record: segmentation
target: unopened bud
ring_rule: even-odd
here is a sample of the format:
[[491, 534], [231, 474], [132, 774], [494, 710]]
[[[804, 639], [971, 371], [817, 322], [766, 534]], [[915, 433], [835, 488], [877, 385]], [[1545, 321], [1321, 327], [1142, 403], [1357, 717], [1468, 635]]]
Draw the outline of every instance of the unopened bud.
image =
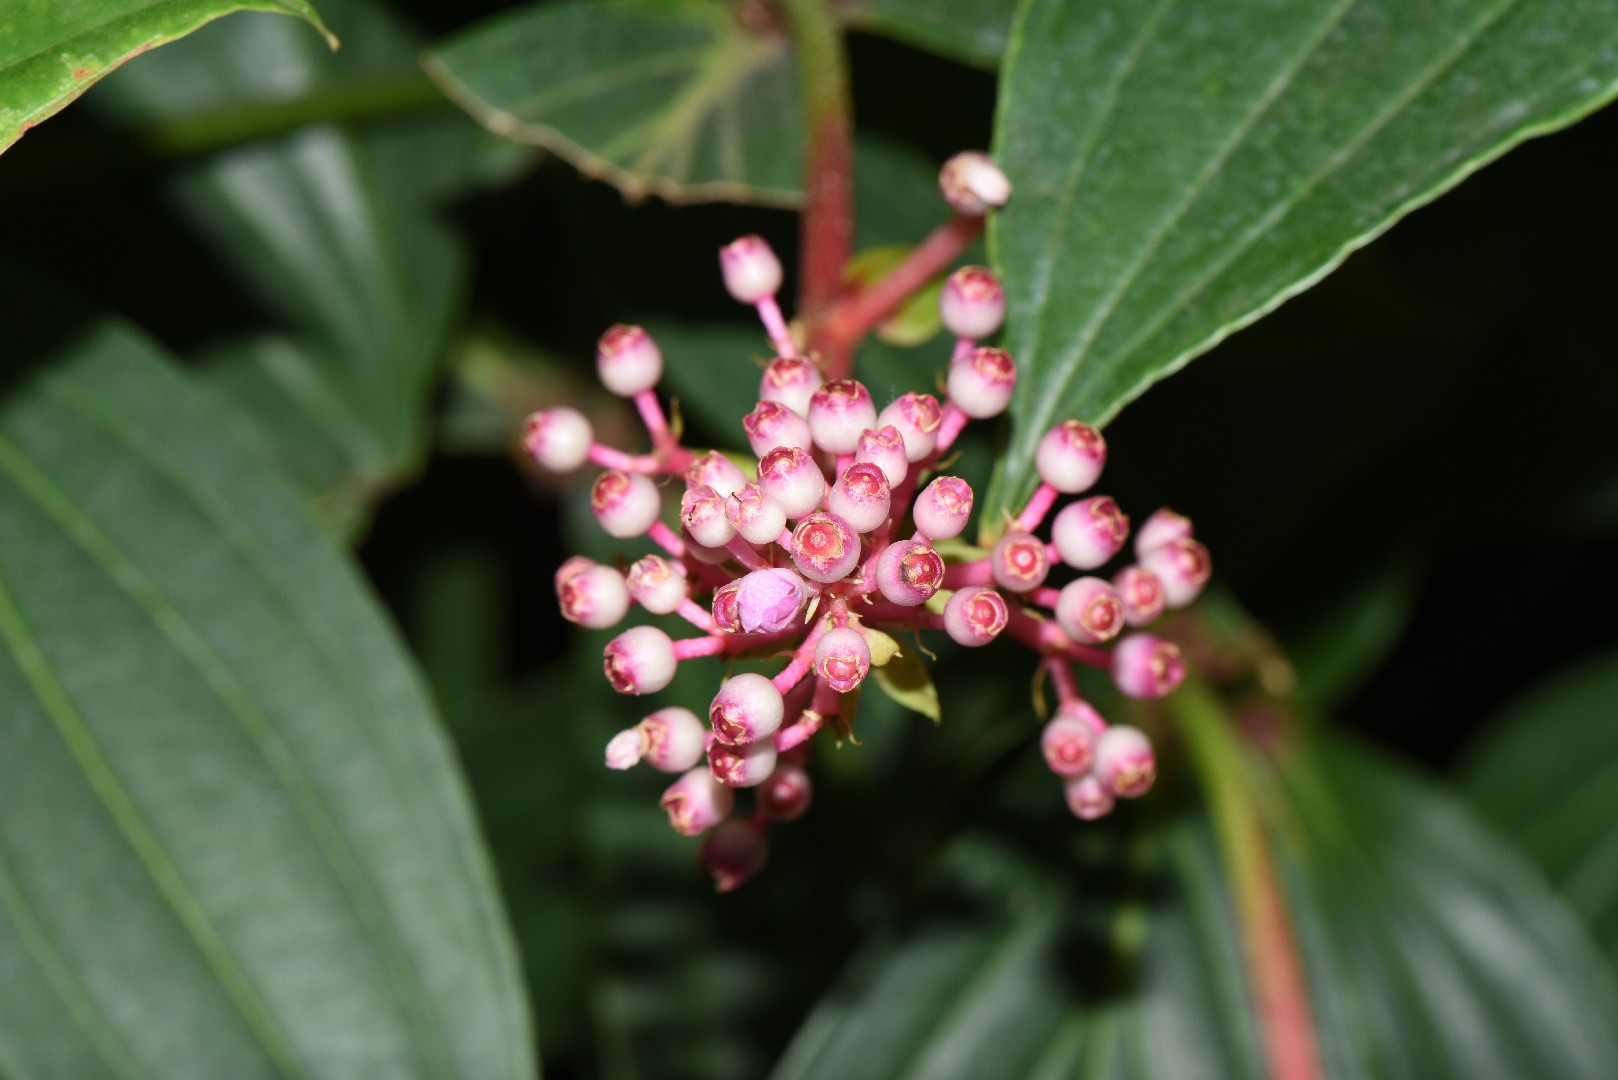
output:
[[795, 357], [778, 357], [768, 362], [761, 376], [759, 395], [761, 401], [779, 402], [803, 416], [807, 416], [812, 395], [825, 384], [825, 379], [817, 367], [807, 359]]
[[732, 580], [716, 588], [713, 595], [711, 609], [714, 625], [724, 633], [743, 633], [739, 610], [739, 600], [740, 580]]
[[644, 535], [658, 518], [661, 507], [660, 495], [655, 484], [644, 474], [612, 469], [603, 473], [592, 485], [590, 497], [592, 511], [603, 530], [611, 536], [622, 539]]
[[1062, 561], [1076, 569], [1089, 570], [1102, 566], [1121, 550], [1128, 537], [1128, 519], [1110, 496], [1093, 496], [1070, 504], [1057, 513], [1052, 523], [1052, 540]]
[[736, 535], [726, 513], [725, 498], [708, 484], [688, 488], [682, 496], [681, 520], [686, 531], [697, 543], [710, 548], [723, 548]]
[[736, 788], [755, 787], [765, 782], [777, 766], [777, 752], [772, 741], [767, 739], [737, 746], [715, 741], [708, 749], [709, 767], [713, 776], [728, 787]]
[[826, 684], [839, 693], [845, 693], [855, 688], [868, 674], [871, 663], [870, 649], [864, 634], [852, 627], [839, 627], [827, 631], [817, 644], [814, 655], [813, 670]]
[[1132, 627], [1140, 627], [1148, 625], [1160, 616], [1165, 606], [1165, 596], [1161, 579], [1151, 571], [1138, 565], [1131, 565], [1121, 570], [1114, 578], [1114, 586], [1123, 604], [1126, 623]]
[[551, 471], [566, 472], [579, 467], [587, 458], [594, 437], [589, 421], [576, 409], [560, 407], [533, 413], [526, 418], [523, 434], [523, 445], [538, 463]]
[[765, 867], [768, 857], [768, 842], [761, 829], [749, 821], [733, 818], [723, 822], [705, 836], [699, 850], [699, 861], [714, 880], [716, 891], [723, 893], [730, 892], [755, 876]]
[[783, 508], [774, 500], [770, 498], [755, 484], [746, 484], [726, 499], [725, 508], [727, 521], [743, 539], [752, 544], [761, 545], [773, 543], [785, 528], [787, 517]]
[[934, 479], [914, 501], [912, 513], [917, 532], [931, 541], [937, 541], [955, 538], [966, 528], [973, 505], [973, 493], [967, 481], [957, 477], [941, 476]]
[[1165, 543], [1174, 540], [1191, 538], [1193, 534], [1192, 520], [1165, 507], [1153, 512], [1138, 529], [1135, 536], [1135, 550], [1138, 557]]
[[569, 621], [590, 629], [603, 629], [616, 625], [627, 613], [630, 597], [623, 575], [615, 569], [585, 560], [582, 566], [570, 560], [572, 571], [566, 575], [558, 575], [557, 590], [561, 614]]
[[622, 694], [639, 695], [656, 692], [665, 688], [672, 680], [677, 664], [672, 641], [663, 630], [649, 626], [636, 626], [625, 631], [609, 642], [604, 651], [604, 669], [608, 680], [614, 690]]
[[997, 542], [990, 555], [990, 570], [997, 584], [1011, 592], [1026, 593], [1042, 585], [1049, 572], [1050, 566], [1044, 543], [1028, 533], [1008, 532]]
[[807, 422], [804, 417], [780, 401], [760, 401], [751, 413], [744, 417], [743, 424], [751, 449], [756, 456], [762, 457], [775, 447], [794, 446], [811, 450], [812, 440]]
[[878, 590], [885, 599], [900, 606], [918, 606], [930, 599], [943, 584], [946, 567], [943, 559], [931, 546], [919, 540], [913, 539], [893, 542], [883, 550], [877, 561], [876, 576]]
[[780, 763], [758, 792], [758, 804], [770, 820], [778, 822], [788, 822], [796, 820], [806, 813], [812, 800], [813, 787], [809, 774], [800, 766], [788, 763]]
[[1178, 645], [1147, 633], [1138, 633], [1122, 638], [1111, 653], [1111, 671], [1115, 685], [1123, 694], [1138, 698], [1160, 698], [1171, 692], [1184, 680], [1185, 664]]
[[971, 586], [954, 591], [946, 605], [944, 615], [945, 630], [952, 639], [961, 645], [974, 647], [988, 644], [1005, 629], [1009, 619], [1009, 609], [1003, 597], [998, 592], [985, 587]]
[[816, 512], [803, 517], [793, 531], [790, 548], [791, 558], [798, 569], [806, 578], [823, 583], [837, 582], [847, 576], [859, 562], [861, 542], [857, 531], [843, 518], [827, 512]]
[[608, 768], [616, 770], [628, 770], [640, 761], [645, 747], [645, 738], [637, 728], [630, 728], [619, 732], [610, 740], [605, 752], [605, 763]]
[[716, 738], [723, 744], [748, 744], [767, 738], [780, 728], [784, 715], [784, 702], [780, 692], [767, 677], [756, 673], [742, 673], [727, 680], [711, 702], [709, 716]]
[[951, 364], [947, 382], [950, 401], [967, 416], [974, 419], [986, 419], [999, 415], [1010, 403], [1016, 386], [1017, 370], [1011, 355], [1003, 349], [979, 347], [966, 357]]
[[637, 603], [653, 614], [667, 614], [676, 610], [689, 594], [688, 584], [684, 576], [676, 572], [673, 566], [663, 556], [647, 555], [632, 564], [626, 575], [628, 591]]
[[1104, 787], [1117, 798], [1133, 798], [1145, 794], [1150, 788], [1155, 778], [1155, 755], [1149, 739], [1140, 729], [1126, 725], [1113, 725], [1100, 734], [1095, 745], [1093, 773]]
[[656, 385], [662, 375], [663, 359], [657, 345], [642, 327], [620, 324], [612, 327], [599, 339], [597, 351], [598, 374], [603, 385], [613, 394], [624, 397], [631, 397]]
[[676, 706], [670, 706], [658, 710], [645, 717], [636, 727], [643, 740], [642, 759], [660, 771], [671, 773], [681, 773], [694, 767], [700, 762], [706, 743], [707, 729], [700, 719], [688, 709]]
[[1036, 450], [1036, 467], [1040, 479], [1063, 494], [1075, 494], [1091, 488], [1100, 475], [1106, 462], [1107, 448], [1103, 435], [1094, 427], [1076, 420], [1067, 420], [1058, 424], [1043, 436]]
[[770, 246], [758, 235], [748, 235], [738, 239], [720, 249], [719, 259], [726, 288], [737, 301], [747, 304], [754, 304], [773, 295], [780, 289], [783, 278], [783, 268]]
[[963, 152], [952, 157], [942, 167], [939, 180], [941, 191], [947, 203], [959, 213], [974, 216], [980, 216], [1007, 203], [1011, 194], [1011, 184], [992, 158], [980, 152]]
[[891, 507], [891, 491], [889, 482], [879, 466], [867, 462], [851, 464], [832, 487], [827, 496], [826, 503], [828, 510], [844, 519], [859, 533], [871, 532], [887, 521]]
[[854, 453], [855, 463], [872, 463], [881, 469], [890, 486], [897, 486], [905, 479], [909, 468], [909, 462], [903, 437], [898, 428], [890, 424], [862, 432]]
[[870, 394], [864, 385], [853, 379], [841, 379], [825, 384], [811, 396], [807, 418], [815, 445], [833, 454], [851, 454], [856, 450], [861, 433], [876, 424], [876, 410]]
[[684, 471], [684, 479], [689, 487], [708, 485], [723, 497], [732, 494], [747, 482], [747, 477], [737, 465], [722, 453], [716, 450], [711, 450], [694, 458]]
[[1194, 601], [1207, 583], [1211, 575], [1211, 561], [1207, 548], [1195, 539], [1183, 537], [1166, 541], [1149, 549], [1141, 558], [1141, 565], [1155, 574], [1161, 580], [1166, 606], [1173, 609], [1183, 608]]
[[814, 458], [807, 450], [794, 446], [777, 448], [762, 456], [758, 469], [758, 483], [763, 492], [780, 505], [788, 518], [796, 520], [803, 517], [817, 509], [826, 491], [825, 478]]
[[944, 327], [956, 337], [977, 340], [994, 334], [1003, 323], [1006, 306], [1005, 293], [1000, 281], [992, 272], [983, 267], [969, 266], [957, 270], [946, 280], [940, 298], [940, 314]]
[[1106, 581], [1093, 577], [1082, 577], [1069, 583], [1060, 591], [1054, 611], [1057, 623], [1070, 639], [1080, 644], [1101, 644], [1118, 636], [1125, 624], [1123, 604], [1115, 589]]
[[680, 835], [697, 836], [728, 818], [734, 807], [734, 792], [714, 778], [708, 768], [696, 767], [686, 772], [667, 789], [661, 797], [660, 804], [668, 813], [671, 825]]
[[1097, 820], [1110, 812], [1115, 804], [1114, 798], [1094, 775], [1087, 774], [1069, 779], [1064, 786], [1065, 800], [1071, 812], [1080, 819], [1086, 821]]
[[1041, 752], [1049, 768], [1058, 775], [1065, 777], [1079, 776], [1089, 772], [1092, 759], [1096, 732], [1080, 717], [1058, 715], [1045, 724], [1041, 734]]
[[942, 410], [936, 398], [931, 395], [911, 392], [900, 396], [883, 409], [877, 420], [878, 425], [895, 427], [903, 439], [906, 458], [912, 464], [921, 461], [931, 455], [936, 446], [938, 432], [942, 422]]

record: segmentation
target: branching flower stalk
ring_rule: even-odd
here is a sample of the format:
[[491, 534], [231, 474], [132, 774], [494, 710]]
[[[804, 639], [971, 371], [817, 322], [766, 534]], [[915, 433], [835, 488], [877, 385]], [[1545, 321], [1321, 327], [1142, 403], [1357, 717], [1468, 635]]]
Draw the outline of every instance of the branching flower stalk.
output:
[[[1058, 700], [1039, 742], [1075, 816], [1091, 820], [1152, 787], [1154, 751], [1143, 731], [1107, 721], [1082, 695], [1074, 668], [1100, 668], [1126, 696], [1156, 699], [1174, 690], [1186, 673], [1178, 647], [1144, 630], [1166, 609], [1189, 605], [1207, 582], [1211, 564], [1188, 519], [1164, 509], [1135, 530], [1131, 559], [1103, 577], [1102, 569], [1127, 558], [1129, 520], [1110, 496], [1090, 494], [1108, 457], [1102, 433], [1077, 419], [1061, 422], [1044, 435], [1035, 458], [1041, 485], [988, 551], [960, 543], [975, 501], [968, 482], [940, 471], [967, 422], [998, 417], [1011, 402], [1018, 371], [1008, 352], [982, 343], [998, 332], [1006, 310], [1003, 286], [987, 268], [966, 266], [949, 275], [940, 297], [940, 319], [956, 341], [943, 399], [911, 391], [879, 409], [865, 385], [851, 378], [832, 378], [798, 348], [778, 304], [782, 266], [762, 239], [749, 235], [721, 249], [719, 264], [730, 295], [756, 309], [776, 355], [764, 366], [756, 408], [738, 420], [755, 460], [746, 470], [719, 451], [688, 448], [668, 422], [656, 392], [664, 357], [644, 329], [618, 325], [601, 337], [597, 371], [608, 390], [632, 401], [647, 431], [651, 449], [635, 453], [601, 445], [578, 411], [558, 407], [527, 418], [525, 447], [543, 466], [563, 472], [591, 462], [604, 469], [591, 488], [591, 506], [601, 527], [615, 538], [646, 537], [660, 549], [620, 569], [575, 556], [554, 578], [563, 616], [590, 629], [616, 626], [634, 605], [695, 631], [678, 637], [653, 624], [626, 628], [604, 650], [604, 674], [617, 692], [643, 696], [666, 688], [682, 665], [781, 657], [776, 673], [745, 672], [721, 679], [705, 719], [679, 707], [660, 708], [609, 741], [605, 763], [620, 770], [643, 762], [679, 776], [661, 798], [675, 830], [704, 836], [701, 859], [722, 891], [734, 888], [764, 867], [767, 827], [801, 817], [813, 797], [807, 762], [811, 742], [822, 729], [852, 730], [844, 698], [898, 653], [897, 635], [938, 631], [963, 647], [982, 647], [1003, 636], [1032, 649]], [[986, 155], [963, 153], [945, 165], [940, 186], [955, 214], [920, 255], [865, 295], [846, 298], [830, 317], [847, 346], [961, 253], [988, 211], [1008, 200], [1011, 186]], [[754, 791], [751, 811], [737, 813], [737, 791]], [[1058, 586], [1052, 576], [1066, 568], [1079, 574]]]

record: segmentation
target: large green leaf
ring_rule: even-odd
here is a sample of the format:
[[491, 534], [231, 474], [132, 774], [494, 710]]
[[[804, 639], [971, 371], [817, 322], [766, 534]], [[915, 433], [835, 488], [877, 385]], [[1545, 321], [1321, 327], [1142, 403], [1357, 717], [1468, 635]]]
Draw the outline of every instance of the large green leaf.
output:
[[969, 64], [991, 69], [998, 65], [1005, 51], [1016, 6], [1015, 0], [852, 0], [841, 5], [840, 14], [852, 28], [888, 36]]
[[1520, 141], [1582, 117], [1618, 93], [1618, 25], [1604, 0], [1445, 0], [1438, 4], [1391, 0], [1260, 0], [1212, 5], [1170, 1], [1090, 4], [1032, 0], [1022, 10], [1003, 75], [996, 151], [1017, 192], [992, 225], [992, 246], [1009, 294], [1008, 345], [1023, 368], [1006, 468], [989, 513], [1017, 502], [1032, 486], [1033, 447], [1053, 422], [1068, 415], [1103, 423], [1148, 386], [1319, 279], [1351, 251]]
[[744, 26], [731, 6], [707, 0], [575, 0], [569, 3], [533, 5], [502, 13], [441, 43], [425, 60], [428, 70], [452, 97], [495, 133], [552, 149], [587, 174], [610, 181], [634, 199], [653, 193], [671, 201], [727, 200], [793, 206], [801, 198], [802, 143], [795, 71], [788, 43], [780, 26]]
[[[325, 33], [314, 7], [303, 0], [19, 0], [0, 10], [0, 153], [27, 131], [62, 109], [110, 71], [143, 52], [186, 35], [211, 20], [233, 12], [251, 10], [297, 15]], [[337, 39], [327, 32], [327, 41], [335, 48]]]
[[1590, 923], [1608, 956], [1618, 961], [1618, 724], [1618, 657], [1607, 655], [1578, 666], [1502, 712], [1463, 770], [1467, 790], [1476, 808], [1535, 860], [1577, 913]]
[[[1266, 1075], [1244, 977], [1237, 928], [1211, 832], [1197, 819], [1143, 828], [1129, 841], [1111, 829], [1019, 819], [1000, 832], [960, 843], [924, 909], [892, 939], [877, 943], [805, 1023], [775, 1074], [776, 1078], [1118, 1077], [1228, 1078]], [[1290, 775], [1292, 827], [1280, 861], [1308, 974], [1325, 1075], [1344, 1078], [1608, 1077], [1618, 1071], [1618, 988], [1576, 922], [1530, 869], [1451, 799], [1354, 748], [1333, 744], [1327, 757]], [[1060, 843], [1058, 828], [1072, 829], [1074, 840]]]
[[315, 528], [295, 497], [239, 436], [235, 419], [134, 332], [45, 300], [6, 277], [0, 305], [15, 369], [0, 411], [0, 982], [0, 1058], [8, 1075], [68, 1077], [531, 1077], [531, 1037], [510, 941], [464, 790], [417, 678], [359, 579]]

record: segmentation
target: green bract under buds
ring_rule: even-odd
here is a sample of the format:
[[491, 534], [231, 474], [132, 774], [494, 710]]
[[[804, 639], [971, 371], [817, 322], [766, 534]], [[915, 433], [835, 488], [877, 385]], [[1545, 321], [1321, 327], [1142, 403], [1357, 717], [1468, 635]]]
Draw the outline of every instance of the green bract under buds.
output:
[[[647, 429], [650, 450], [636, 453], [602, 445], [576, 410], [555, 407], [528, 418], [522, 441], [537, 462], [559, 472], [592, 461], [605, 470], [591, 487], [591, 507], [603, 529], [617, 538], [645, 537], [659, 548], [620, 570], [575, 557], [556, 573], [556, 590], [564, 617], [591, 630], [617, 626], [632, 604], [690, 630], [682, 637], [648, 624], [623, 630], [604, 647], [604, 674], [617, 692], [639, 696], [666, 688], [680, 663], [710, 664], [715, 691], [703, 717], [679, 707], [662, 708], [607, 741], [606, 763], [616, 770], [643, 764], [680, 775], [662, 797], [673, 828], [685, 835], [707, 834], [700, 860], [724, 891], [759, 873], [768, 858], [767, 829], [806, 813], [812, 787], [805, 763], [821, 729], [851, 730], [854, 695], [873, 670], [893, 659], [898, 636], [937, 631], [961, 646], [982, 647], [1006, 638], [1031, 650], [1058, 696], [1057, 715], [1043, 728], [1039, 747], [1075, 816], [1090, 820], [1150, 788], [1156, 761], [1145, 733], [1106, 721], [1081, 695], [1076, 668], [1096, 668], [1128, 696], [1150, 699], [1171, 692], [1185, 676], [1184, 660], [1174, 643], [1140, 631], [1165, 609], [1192, 602], [1210, 577], [1209, 557], [1187, 519], [1164, 509], [1149, 517], [1135, 540], [1136, 563], [1102, 571], [1129, 543], [1129, 518], [1104, 494], [1056, 504], [1095, 485], [1106, 462], [1106, 442], [1094, 427], [1064, 420], [1043, 437], [1036, 455], [1040, 485], [988, 552], [959, 543], [974, 509], [974, 490], [960, 477], [938, 474], [966, 423], [1005, 411], [1018, 381], [1013, 356], [980, 340], [998, 331], [1006, 307], [1002, 284], [983, 268], [965, 267], [948, 278], [941, 299], [942, 320], [957, 340], [944, 403], [926, 393], [906, 392], [880, 409], [866, 386], [840, 372], [831, 378], [799, 350], [777, 304], [781, 264], [761, 238], [744, 236], [719, 254], [725, 285], [737, 300], [754, 306], [777, 353], [761, 374], [756, 408], [737, 418], [753, 460], [685, 446], [654, 391], [664, 362], [656, 344], [640, 327], [615, 326], [600, 341], [597, 370], [610, 391], [630, 399]], [[946, 165], [940, 183], [957, 213], [980, 214], [1010, 198], [1010, 183], [985, 155], [963, 153]], [[719, 679], [733, 659], [783, 656], [774, 675], [750, 671]], [[746, 788], [751, 808], [738, 816], [736, 790]]]

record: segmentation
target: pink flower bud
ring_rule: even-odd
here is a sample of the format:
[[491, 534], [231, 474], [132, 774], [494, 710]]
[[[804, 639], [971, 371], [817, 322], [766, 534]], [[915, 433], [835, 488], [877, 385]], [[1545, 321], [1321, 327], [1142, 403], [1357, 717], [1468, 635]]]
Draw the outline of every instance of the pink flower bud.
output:
[[1125, 624], [1123, 603], [1110, 583], [1095, 577], [1082, 577], [1069, 583], [1059, 593], [1054, 612], [1057, 623], [1072, 641], [1083, 644], [1099, 644], [1109, 641], [1120, 633]]
[[614, 690], [622, 694], [638, 695], [656, 692], [665, 688], [673, 678], [677, 663], [672, 641], [661, 629], [649, 626], [636, 626], [625, 631], [609, 642], [604, 651], [604, 669], [608, 680]]
[[770, 246], [758, 235], [748, 235], [738, 239], [720, 249], [719, 259], [726, 288], [737, 301], [752, 305], [775, 294], [780, 288], [783, 278], [783, 268]]
[[918, 534], [934, 541], [951, 539], [959, 535], [967, 525], [973, 505], [973, 493], [967, 482], [957, 477], [941, 476], [936, 478], [922, 491], [913, 504], [912, 513]]
[[842, 379], [828, 383], [816, 390], [810, 400], [807, 419], [815, 445], [833, 454], [852, 454], [857, 447], [860, 433], [876, 424], [876, 412], [874, 403], [867, 389], [855, 379]]
[[760, 400], [779, 402], [801, 415], [807, 416], [812, 395], [824, 385], [824, 377], [816, 366], [806, 359], [794, 357], [778, 357], [769, 362], [762, 373], [759, 394]]
[[1138, 565], [1131, 565], [1120, 571], [1114, 578], [1114, 586], [1119, 595], [1124, 607], [1125, 620], [1129, 626], [1138, 628], [1150, 624], [1160, 616], [1165, 606], [1165, 594], [1161, 579], [1153, 572]]
[[1083, 570], [1095, 569], [1107, 562], [1122, 548], [1128, 536], [1128, 519], [1110, 496], [1093, 496], [1070, 504], [1057, 513], [1052, 524], [1052, 540], [1062, 561], [1075, 568]]
[[902, 606], [919, 606], [929, 599], [942, 587], [946, 567], [943, 559], [931, 546], [919, 540], [895, 541], [886, 547], [878, 558], [876, 570], [877, 587], [883, 597], [893, 603]]
[[1099, 477], [1106, 462], [1107, 448], [1103, 435], [1093, 427], [1076, 420], [1067, 420], [1058, 424], [1043, 436], [1036, 450], [1036, 467], [1040, 479], [1061, 493], [1074, 494], [1090, 488]]
[[874, 429], [869, 429], [861, 433], [855, 452], [855, 463], [872, 463], [880, 468], [891, 487], [900, 484], [908, 474], [909, 462], [903, 437], [898, 428], [892, 425], [887, 425]]
[[1087, 774], [1069, 779], [1064, 786], [1065, 799], [1070, 810], [1075, 816], [1084, 821], [1097, 820], [1110, 812], [1115, 804], [1114, 798], [1093, 775]]
[[735, 746], [715, 741], [708, 749], [709, 769], [713, 776], [728, 787], [755, 787], [766, 781], [777, 765], [777, 752], [772, 741], [767, 739]]
[[1004, 206], [1010, 198], [1012, 188], [1009, 181], [990, 156], [980, 152], [963, 152], [952, 157], [942, 167], [939, 180], [941, 191], [947, 203], [959, 213], [974, 216], [985, 215], [990, 209]]
[[808, 589], [800, 576], [787, 568], [768, 568], [754, 571], [739, 579], [737, 593], [737, 610], [742, 630], [749, 633], [774, 633], [792, 626], [808, 595]]
[[715, 779], [707, 768], [697, 767], [686, 772], [665, 791], [659, 804], [668, 812], [671, 826], [681, 835], [697, 836], [728, 818], [734, 807], [734, 793]]
[[1005, 601], [998, 592], [985, 587], [971, 586], [954, 591], [946, 605], [944, 615], [945, 630], [952, 639], [961, 645], [974, 647], [988, 644], [1004, 630], [1009, 620], [1009, 611]]
[[619, 732], [610, 740], [605, 752], [605, 763], [608, 768], [616, 770], [627, 770], [639, 762], [643, 753], [645, 740], [638, 728], [630, 728]]
[[603, 385], [613, 394], [624, 397], [631, 397], [656, 385], [662, 374], [663, 358], [653, 339], [640, 327], [620, 324], [612, 327], [599, 339], [597, 353], [598, 374]]
[[559, 573], [557, 588], [560, 609], [564, 619], [590, 629], [603, 629], [616, 625], [627, 613], [630, 597], [623, 575], [613, 568], [593, 563], [586, 559], [582, 566], [570, 560], [571, 572], [564, 577]]
[[1133, 798], [1145, 794], [1151, 787], [1155, 777], [1155, 757], [1149, 738], [1137, 728], [1126, 725], [1113, 725], [1100, 734], [1095, 744], [1093, 773], [1104, 788], [1116, 797]]
[[650, 554], [632, 563], [627, 574], [628, 593], [645, 609], [654, 614], [667, 614], [676, 610], [689, 594], [688, 582], [664, 557]]
[[721, 585], [714, 591], [712, 603], [712, 616], [716, 627], [725, 633], [742, 633], [742, 627], [739, 609], [739, 596], [740, 584], [739, 580], [733, 580]]
[[990, 555], [990, 570], [997, 584], [1011, 592], [1026, 593], [1040, 586], [1048, 574], [1050, 567], [1044, 543], [1028, 533], [1008, 532], [997, 542]]
[[758, 791], [758, 805], [769, 819], [776, 822], [788, 822], [796, 820], [806, 813], [812, 800], [812, 781], [807, 772], [800, 766], [788, 763], [781, 763]]
[[725, 563], [734, 556], [726, 547], [713, 547], [699, 543], [682, 524], [680, 534], [686, 546], [686, 558], [695, 562], [715, 566]]
[[1195, 600], [1211, 577], [1211, 562], [1207, 548], [1195, 539], [1184, 537], [1166, 541], [1149, 549], [1141, 558], [1141, 565], [1161, 578], [1166, 606], [1175, 609], [1183, 608]]
[[969, 266], [957, 270], [946, 280], [940, 299], [940, 312], [943, 324], [949, 332], [959, 338], [980, 339], [995, 333], [1003, 323], [1006, 306], [1005, 293], [1000, 281], [991, 271], [983, 267]]
[[1112, 676], [1115, 684], [1122, 693], [1135, 698], [1160, 698], [1174, 690], [1185, 678], [1185, 665], [1180, 650], [1175, 644], [1147, 633], [1137, 633], [1122, 638], [1112, 651]]
[[804, 577], [823, 583], [831, 583], [844, 579], [858, 564], [861, 551], [861, 542], [856, 530], [844, 519], [832, 513], [818, 512], [802, 517], [791, 536], [791, 558]]
[[1135, 538], [1135, 550], [1138, 557], [1171, 540], [1190, 538], [1193, 534], [1191, 520], [1165, 507], [1153, 512], [1137, 530]]
[[847, 521], [858, 533], [869, 533], [887, 521], [891, 507], [891, 491], [889, 482], [880, 467], [868, 462], [849, 465], [827, 495], [826, 504], [829, 511]]
[[870, 648], [863, 633], [851, 627], [839, 627], [827, 631], [816, 645], [814, 656], [813, 670], [826, 684], [839, 693], [845, 693], [855, 688], [868, 674], [871, 663]]
[[921, 461], [932, 453], [936, 445], [938, 432], [942, 422], [942, 411], [936, 398], [931, 395], [911, 392], [901, 396], [884, 408], [878, 417], [877, 425], [894, 427], [902, 437], [907, 460], [912, 464]]
[[756, 456], [762, 457], [775, 447], [788, 446], [812, 449], [812, 441], [808, 425], [804, 417], [780, 401], [762, 401], [742, 420], [751, 449]]
[[715, 449], [695, 457], [685, 470], [684, 477], [688, 487], [709, 486], [721, 496], [729, 496], [746, 483], [748, 478], [738, 466], [722, 453]]
[[574, 576], [582, 571], [598, 564], [588, 557], [581, 555], [574, 555], [565, 560], [558, 568], [553, 577], [553, 585], [558, 591], [564, 583]]
[[780, 504], [769, 498], [756, 484], [746, 484], [726, 499], [725, 506], [727, 520], [740, 536], [751, 544], [762, 545], [773, 543], [785, 528], [787, 517]]
[[762, 830], [751, 822], [740, 819], [731, 819], [721, 823], [704, 838], [699, 851], [700, 863], [714, 880], [716, 891], [727, 894], [758, 874], [765, 867], [768, 857], [768, 843]]
[[681, 773], [695, 767], [701, 760], [706, 744], [707, 729], [700, 719], [688, 709], [676, 706], [669, 706], [651, 713], [640, 722], [635, 729], [641, 734], [643, 742], [641, 757], [660, 772]]
[[538, 463], [551, 471], [564, 472], [577, 468], [586, 460], [593, 440], [593, 433], [589, 421], [576, 409], [561, 407], [533, 413], [525, 419], [522, 444]]
[[605, 472], [593, 483], [590, 496], [591, 508], [603, 530], [611, 536], [622, 539], [644, 535], [658, 518], [661, 507], [660, 496], [655, 484], [646, 475], [613, 469]]
[[968, 356], [951, 364], [948, 376], [948, 392], [950, 401], [967, 416], [974, 419], [991, 418], [1003, 412], [1011, 401], [1016, 384], [1017, 370], [1011, 355], [1000, 348], [979, 347]]
[[746, 744], [769, 738], [780, 728], [784, 715], [783, 697], [768, 677], [755, 673], [742, 673], [725, 681], [711, 703], [708, 715], [716, 737], [723, 744]]
[[817, 509], [826, 492], [825, 478], [811, 454], [801, 447], [778, 447], [762, 457], [758, 468], [759, 485], [766, 495], [780, 505], [789, 519], [799, 519]]
[[1092, 761], [1095, 732], [1085, 721], [1076, 716], [1058, 715], [1045, 725], [1041, 734], [1041, 751], [1049, 768], [1059, 776], [1070, 777], [1082, 775], [1088, 772]]
[[688, 488], [682, 497], [681, 519], [685, 529], [697, 543], [710, 548], [723, 548], [736, 534], [728, 519], [725, 508], [725, 498], [707, 484]]

